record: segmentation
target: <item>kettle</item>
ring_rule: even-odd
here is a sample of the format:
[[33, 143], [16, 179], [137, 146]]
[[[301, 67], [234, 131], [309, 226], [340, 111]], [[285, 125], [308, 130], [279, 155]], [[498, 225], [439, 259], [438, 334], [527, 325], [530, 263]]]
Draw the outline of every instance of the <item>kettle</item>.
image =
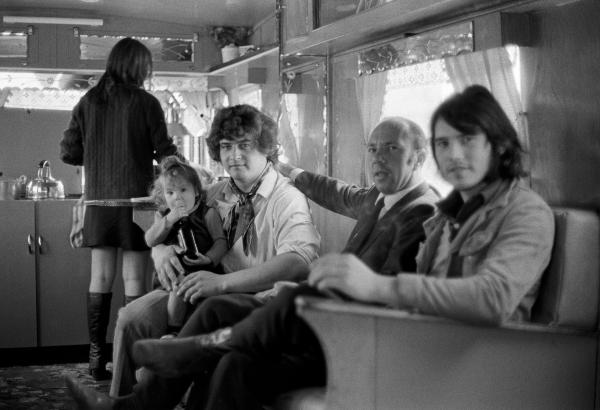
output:
[[50, 163], [46, 160], [42, 160], [39, 164], [37, 172], [37, 177], [27, 183], [26, 196], [29, 199], [65, 199], [64, 187], [62, 182], [53, 178], [51, 174]]

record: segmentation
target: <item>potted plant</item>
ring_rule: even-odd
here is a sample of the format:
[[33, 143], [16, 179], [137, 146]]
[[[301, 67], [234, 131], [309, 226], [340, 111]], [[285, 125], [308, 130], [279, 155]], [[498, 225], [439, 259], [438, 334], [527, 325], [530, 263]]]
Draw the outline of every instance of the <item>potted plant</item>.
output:
[[246, 44], [250, 33], [250, 28], [242, 26], [215, 26], [210, 28], [209, 34], [213, 40], [222, 51], [223, 63], [239, 56], [239, 52], [238, 47]]

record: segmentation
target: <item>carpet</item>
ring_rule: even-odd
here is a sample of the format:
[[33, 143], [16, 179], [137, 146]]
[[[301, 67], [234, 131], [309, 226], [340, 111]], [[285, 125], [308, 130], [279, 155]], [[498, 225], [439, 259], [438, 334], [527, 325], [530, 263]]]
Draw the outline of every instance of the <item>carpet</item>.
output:
[[88, 363], [69, 363], [67, 364], [0, 367], [0, 409], [20, 410], [25, 409], [44, 410], [57, 409], [75, 409], [75, 405], [68, 393], [64, 380], [65, 376], [72, 376], [84, 384], [107, 394], [111, 381], [96, 382], [88, 373]]

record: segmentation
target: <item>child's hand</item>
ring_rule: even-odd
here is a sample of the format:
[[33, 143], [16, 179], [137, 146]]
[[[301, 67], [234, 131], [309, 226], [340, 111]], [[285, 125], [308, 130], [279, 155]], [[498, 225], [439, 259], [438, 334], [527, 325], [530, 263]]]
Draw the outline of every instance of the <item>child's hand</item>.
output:
[[183, 200], [177, 200], [176, 202], [176, 206], [172, 209], [170, 211], [167, 215], [167, 219], [171, 225], [173, 224], [182, 218], [188, 216], [188, 213], [185, 207], [185, 204]]
[[192, 265], [198, 265], [196, 266], [204, 265], [208, 265], [212, 263], [212, 261], [210, 258], [199, 252], [196, 255], [196, 257], [192, 259], [186, 256], [183, 257], [184, 261], [189, 264]]

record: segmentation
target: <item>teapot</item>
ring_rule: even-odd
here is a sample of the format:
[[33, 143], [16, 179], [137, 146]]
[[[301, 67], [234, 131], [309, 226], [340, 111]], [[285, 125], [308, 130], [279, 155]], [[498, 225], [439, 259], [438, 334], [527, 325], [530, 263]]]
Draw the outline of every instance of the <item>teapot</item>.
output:
[[53, 178], [51, 174], [50, 163], [46, 160], [42, 160], [39, 164], [37, 172], [37, 177], [27, 183], [26, 196], [29, 199], [65, 199], [64, 186], [62, 182]]

